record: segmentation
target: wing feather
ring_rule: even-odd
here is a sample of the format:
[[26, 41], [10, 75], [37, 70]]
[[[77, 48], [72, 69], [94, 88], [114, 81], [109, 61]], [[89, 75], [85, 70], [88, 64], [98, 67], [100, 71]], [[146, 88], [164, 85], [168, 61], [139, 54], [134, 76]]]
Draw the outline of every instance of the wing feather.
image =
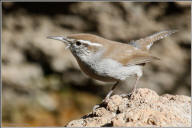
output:
[[144, 51], [136, 48], [130, 45], [124, 44], [120, 45], [116, 44], [114, 44], [113, 47], [109, 48], [106, 52], [105, 51], [104, 58], [110, 58], [119, 62], [123, 65], [135, 65], [147, 63], [152, 61], [155, 60], [160, 59], [154, 56], [151, 56], [149, 52], [148, 51]]

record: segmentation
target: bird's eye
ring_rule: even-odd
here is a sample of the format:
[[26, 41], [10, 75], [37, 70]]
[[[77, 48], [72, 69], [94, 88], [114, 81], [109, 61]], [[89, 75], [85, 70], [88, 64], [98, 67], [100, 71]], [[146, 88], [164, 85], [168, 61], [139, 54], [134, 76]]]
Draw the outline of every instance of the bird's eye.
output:
[[76, 41], [76, 45], [79, 46], [81, 45], [81, 42], [80, 41]]

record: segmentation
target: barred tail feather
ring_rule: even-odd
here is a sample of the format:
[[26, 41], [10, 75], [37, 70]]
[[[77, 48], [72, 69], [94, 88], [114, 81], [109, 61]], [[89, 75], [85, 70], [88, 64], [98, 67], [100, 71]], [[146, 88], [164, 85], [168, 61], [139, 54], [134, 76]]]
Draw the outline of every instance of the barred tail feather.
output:
[[179, 30], [165, 30], [167, 31], [162, 31], [154, 34], [150, 36], [148, 36], [144, 38], [134, 41], [131, 41], [130, 44], [140, 49], [145, 50], [149, 50], [150, 48], [153, 44], [153, 42], [157, 41], [166, 37], [178, 31]]

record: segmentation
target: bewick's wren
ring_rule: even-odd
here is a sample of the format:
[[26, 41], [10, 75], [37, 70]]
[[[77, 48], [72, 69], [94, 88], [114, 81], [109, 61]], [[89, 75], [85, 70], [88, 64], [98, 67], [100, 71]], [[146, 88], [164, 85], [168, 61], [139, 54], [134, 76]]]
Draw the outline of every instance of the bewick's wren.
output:
[[107, 95], [105, 99], [106, 100], [108, 99], [119, 82], [125, 80], [127, 77], [135, 75], [137, 78], [132, 92], [134, 92], [136, 88], [137, 83], [139, 79], [142, 75], [143, 66], [147, 63], [159, 58], [153, 56], [148, 52], [154, 41], [161, 39], [175, 32], [175, 30], [171, 31], [162, 31], [152, 35], [139, 40], [133, 41], [127, 44], [109, 40], [103, 38], [95, 35], [89, 34], [73, 34], [66, 37], [58, 36], [50, 36], [47, 38], [58, 40], [64, 42], [70, 50], [76, 59], [81, 69], [89, 76], [95, 79], [106, 82], [115, 82], [111, 90]]

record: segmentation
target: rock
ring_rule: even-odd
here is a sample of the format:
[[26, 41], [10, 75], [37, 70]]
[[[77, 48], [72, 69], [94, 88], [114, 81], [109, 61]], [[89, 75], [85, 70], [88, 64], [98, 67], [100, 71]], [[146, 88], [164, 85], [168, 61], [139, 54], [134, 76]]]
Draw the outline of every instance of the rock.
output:
[[167, 94], [160, 96], [155, 92], [149, 89], [143, 88], [139, 88], [132, 96], [128, 98], [118, 95], [114, 95], [106, 102], [106, 106], [104, 106], [97, 108], [91, 112], [80, 119], [72, 121], [67, 124], [67, 127], [97, 127], [106, 126], [125, 127], [132, 126], [130, 127], [144, 126], [148, 126], [171, 127], [186, 127], [191, 125], [191, 101], [190, 97], [182, 95], [171, 95]]

